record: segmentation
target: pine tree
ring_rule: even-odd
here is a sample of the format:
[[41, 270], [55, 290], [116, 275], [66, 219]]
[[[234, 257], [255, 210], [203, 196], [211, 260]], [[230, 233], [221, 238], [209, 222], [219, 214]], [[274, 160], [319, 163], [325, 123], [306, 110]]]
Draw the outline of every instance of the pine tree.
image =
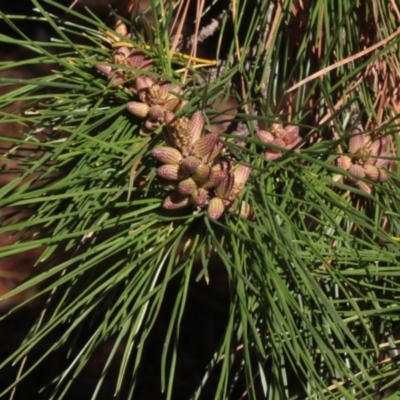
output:
[[50, 65], [49, 73], [32, 79], [0, 77], [2, 85], [11, 89], [0, 97], [1, 126], [16, 125], [24, 137], [2, 135], [1, 174], [15, 174], [0, 187], [0, 233], [13, 238], [0, 248], [2, 260], [32, 249], [37, 255], [34, 272], [1, 300], [30, 292], [1, 318], [3, 327], [30, 307], [38, 311], [31, 328], [15, 350], [3, 357], [0, 370], [16, 377], [2, 388], [0, 396], [18, 396], [25, 382], [56, 355], [58, 368], [47, 368], [45, 399], [71, 398], [81, 384], [86, 369], [96, 364], [97, 375], [86, 387], [85, 398], [211, 399], [362, 399], [395, 398], [398, 375], [396, 331], [399, 319], [400, 233], [398, 153], [399, 73], [399, 9], [394, 1], [308, 1], [236, 0], [127, 2], [114, 12], [112, 25], [87, 10], [82, 13], [51, 0], [31, 0], [37, 17], [54, 30], [51, 42], [32, 40], [19, 29], [19, 21], [32, 17], [0, 13], [12, 34], [0, 34], [0, 42], [34, 52], [26, 61], [0, 63], [1, 72], [22, 66]]

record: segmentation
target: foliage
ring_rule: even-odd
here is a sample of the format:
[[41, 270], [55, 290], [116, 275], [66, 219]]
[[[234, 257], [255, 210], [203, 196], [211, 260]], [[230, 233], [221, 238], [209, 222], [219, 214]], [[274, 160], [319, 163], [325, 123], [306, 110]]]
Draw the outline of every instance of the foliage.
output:
[[[18, 173], [18, 177], [0, 188], [1, 232], [16, 236], [13, 243], [0, 248], [2, 258], [31, 249], [43, 248], [34, 274], [5, 297], [36, 287], [37, 293], [2, 317], [2, 322], [32, 301], [43, 305], [43, 310], [20, 347], [0, 365], [4, 369], [12, 363], [22, 365], [16, 379], [1, 395], [8, 393], [53, 352], [67, 347], [68, 355], [62, 375], [49, 377], [52, 398], [61, 399], [101, 344], [113, 342], [91, 398], [97, 397], [115, 359], [120, 367], [115, 385], [116, 398], [135, 398], [135, 386], [150, 336], [170, 295], [174, 299], [163, 336], [164, 347], [158, 359], [160, 378], [153, 379], [167, 398], [176, 398], [177, 362], [183, 337], [181, 329], [189, 294], [200, 281], [212, 282], [221, 263], [229, 286], [229, 302], [223, 334], [199, 382], [193, 382], [193, 399], [204, 398], [208, 380], [215, 376], [213, 398], [321, 399], [368, 398], [384, 394], [398, 379], [396, 328], [400, 313], [400, 247], [399, 173], [397, 167], [398, 122], [399, 12], [394, 2], [378, 1], [311, 2], [254, 0], [199, 3], [193, 38], [218, 13], [219, 30], [212, 37], [215, 53], [207, 57], [218, 65], [184, 56], [185, 48], [177, 48], [169, 29], [176, 21], [193, 22], [184, 2], [151, 1], [148, 22], [138, 15], [132, 26], [133, 40], [112, 30], [88, 11], [83, 15], [49, 0], [32, 0], [40, 18], [54, 28], [53, 42], [34, 42], [19, 30], [17, 21], [28, 17], [0, 15], [21, 37], [0, 36], [1, 42], [30, 49], [36, 55], [13, 66], [50, 63], [51, 74], [33, 79], [1, 78], [2, 85], [19, 85], [1, 97], [2, 123], [16, 123], [24, 134], [23, 138], [1, 137], [11, 146], [2, 150], [1, 173]], [[201, 109], [212, 132], [225, 120], [226, 155], [239, 164], [250, 164], [253, 172], [236, 201], [250, 203], [256, 218], [247, 219], [228, 209], [217, 221], [194, 207], [168, 211], [160, 206], [168, 193], [156, 178], [158, 165], [150, 150], [165, 143], [162, 126], [146, 137], [140, 134], [142, 121], [128, 112], [126, 105], [136, 97], [125, 85], [115, 85], [96, 69], [95, 64], [112, 60], [113, 46], [121, 40], [139, 48], [150, 57], [155, 67], [145, 74], [183, 86], [186, 104], [178, 113], [189, 118]], [[381, 182], [341, 168], [337, 161], [341, 154], [351, 154], [350, 142], [355, 130], [384, 140], [386, 154], [366, 154], [374, 160], [389, 159], [386, 181]], [[272, 162], [263, 155], [277, 146], [260, 139], [260, 130], [269, 130], [274, 123], [286, 125], [299, 126], [302, 140], [297, 148], [277, 148], [284, 154]], [[28, 354], [55, 333], [58, 339], [37, 358], [26, 364]], [[46, 12], [48, 5], [62, 11], [63, 18]], [[10, 69], [9, 63], [1, 63], [1, 70]]]

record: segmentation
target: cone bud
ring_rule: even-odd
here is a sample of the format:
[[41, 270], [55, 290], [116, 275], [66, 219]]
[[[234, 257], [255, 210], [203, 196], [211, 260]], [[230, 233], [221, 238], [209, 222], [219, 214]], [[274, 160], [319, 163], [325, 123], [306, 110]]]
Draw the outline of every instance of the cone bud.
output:
[[155, 120], [146, 119], [144, 126], [146, 132], [147, 130], [150, 133], [157, 129], [160, 125], [160, 122], [156, 120], [154, 121]]
[[[178, 105], [180, 101], [181, 100], [177, 97], [183, 93], [183, 89], [181, 87], [172, 85], [170, 82], [166, 82], [159, 85], [157, 96], [158, 98], [163, 104], [167, 108], [171, 110], [174, 110]], [[169, 104], [168, 106], [166, 105]]]
[[299, 127], [294, 125], [289, 125], [284, 128], [285, 133], [284, 136], [286, 142], [290, 144], [292, 144], [299, 141], [300, 138], [299, 133]]
[[166, 111], [165, 112], [164, 117], [166, 124], [170, 124], [175, 118], [175, 115], [172, 111], [168, 110]]
[[148, 112], [148, 118], [149, 118], [155, 121], [163, 121], [164, 119], [164, 115], [165, 111], [163, 107], [158, 105], [151, 106]]
[[153, 86], [155, 82], [155, 78], [149, 76], [143, 75], [141, 76], [139, 76], [135, 81], [136, 88], [139, 92], [140, 91], [146, 90]]
[[157, 85], [157, 91], [159, 96], [165, 98], [169, 97], [170, 96], [170, 92], [172, 89], [172, 85], [171, 83], [167, 81], [164, 81]]
[[200, 164], [197, 168], [193, 174], [193, 178], [198, 182], [202, 184], [202, 183], [206, 182], [209, 178], [211, 173], [211, 167], [208, 167], [210, 166], [204, 164]]
[[237, 165], [237, 166], [233, 172], [233, 174], [234, 180], [232, 189], [229, 195], [229, 201], [232, 202], [237, 198], [240, 192], [243, 188], [250, 175], [251, 171], [251, 168], [247, 166], [243, 165]]
[[190, 119], [189, 128], [191, 132], [192, 138], [193, 143], [197, 142], [200, 138], [203, 132], [205, 122], [201, 111], [197, 110]]
[[221, 152], [224, 146], [224, 144], [220, 142], [218, 142], [214, 147], [212, 151], [205, 157], [204, 158], [207, 163], [210, 163], [216, 159], [217, 157]]
[[365, 176], [373, 181], [378, 182], [383, 182], [387, 180], [388, 176], [387, 172], [377, 167], [372, 165], [368, 165], [365, 169]]
[[271, 132], [263, 130], [259, 130], [258, 132], [257, 130], [257, 136], [259, 140], [265, 143], [269, 143], [273, 141], [275, 138], [273, 134]]
[[[284, 154], [279, 149], [273, 148], [269, 148], [271, 149], [266, 150], [265, 155], [266, 160], [269, 161], [273, 161], [281, 157]], [[287, 146], [283, 139], [279, 138], [278, 138], [269, 143], [274, 144], [272, 145], [282, 147], [286, 148]]]
[[134, 102], [128, 102], [127, 104], [127, 108], [129, 112], [136, 116], [140, 118], [146, 118], [150, 109], [148, 105], [144, 103], [140, 102], [132, 101]]
[[218, 197], [213, 197], [209, 202], [207, 210], [207, 213], [209, 217], [216, 220], [219, 219], [224, 212], [225, 211], [225, 207], [224, 203], [222, 199]]
[[135, 50], [131, 51], [127, 58], [127, 65], [128, 65], [133, 68], [145, 70], [150, 69], [152, 66], [152, 60], [141, 51], [136, 49], [133, 49]]
[[244, 186], [248, 179], [250, 175], [252, 170], [249, 166], [243, 165], [237, 165], [233, 172], [234, 178], [234, 185], [239, 187], [241, 188]]
[[173, 111], [177, 110], [180, 104], [180, 99], [178, 98], [171, 98], [171, 99], [167, 101], [164, 105], [164, 109], [166, 110]]
[[372, 187], [368, 184], [365, 182], [361, 181], [357, 181], [357, 186], [363, 191], [368, 194], [372, 194]]
[[339, 156], [339, 157], [336, 162], [338, 167], [343, 168], [341, 169], [347, 170], [349, 169], [352, 163], [351, 162], [351, 158], [347, 156]]
[[274, 161], [282, 156], [283, 153], [280, 151], [275, 150], [271, 149], [268, 149], [264, 154], [266, 160], [269, 161]]
[[210, 189], [214, 188], [220, 184], [226, 177], [227, 176], [226, 172], [225, 172], [221, 170], [214, 170], [212, 169], [208, 180], [201, 186], [206, 189]]
[[[287, 145], [283, 139], [279, 138], [275, 139], [271, 142], [272, 145], [281, 147], [286, 148], [287, 146]], [[275, 150], [278, 151], [280, 150]]]
[[164, 200], [163, 205], [162, 205], [164, 209], [171, 210], [178, 209], [187, 206], [190, 202], [190, 197], [186, 196], [183, 196], [177, 193], [173, 193]]
[[193, 149], [192, 150], [194, 154], [195, 155], [199, 157], [203, 157], [211, 153], [213, 150], [218, 141], [218, 134], [216, 133], [212, 133], [207, 135], [206, 135], [197, 140], [193, 145]]
[[177, 149], [170, 147], [165, 147], [167, 146], [163, 147], [157, 147], [153, 149], [151, 153], [153, 157], [154, 158], [158, 161], [167, 164], [179, 164], [179, 163], [182, 159], [182, 155]]
[[124, 59], [129, 56], [130, 52], [130, 50], [125, 46], [120, 46], [122, 47], [118, 47], [114, 53], [114, 57], [123, 57]]
[[189, 177], [189, 178], [183, 180], [179, 182], [178, 189], [179, 193], [183, 195], [190, 195], [198, 188], [196, 183], [193, 179]]
[[215, 188], [215, 192], [217, 196], [224, 200], [229, 198], [229, 196], [233, 187], [234, 179], [233, 174], [229, 173], [228, 173], [223, 181]]
[[121, 85], [125, 83], [125, 79], [123, 75], [121, 73], [117, 72], [113, 74], [112, 74], [109, 76], [110, 82], [113, 86], [116, 86]]
[[282, 124], [277, 123], [273, 123], [271, 126], [271, 131], [274, 135], [276, 137], [282, 137], [284, 135], [285, 131], [282, 125]]
[[364, 134], [357, 133], [352, 136], [349, 141], [349, 153], [351, 154], [355, 154], [361, 150], [363, 148], [364, 144]]
[[254, 220], [255, 218], [254, 210], [253, 209], [247, 202], [243, 201], [242, 201], [239, 208], [238, 213], [240, 216], [246, 219], [250, 220]]
[[95, 66], [97, 70], [98, 70], [104, 74], [108, 76], [110, 76], [110, 75], [112, 71], [112, 67], [108, 65], [96, 64]]
[[394, 156], [392, 153], [388, 152], [382, 152], [380, 155], [381, 158], [376, 159], [375, 164], [376, 167], [381, 168], [386, 166], [390, 164], [391, 160], [387, 158], [393, 158]]
[[208, 200], [208, 192], [207, 190], [202, 188], [197, 188], [191, 195], [191, 200], [194, 205], [199, 207], [203, 207], [207, 204]]
[[219, 170], [224, 171], [227, 175], [230, 170], [232, 165], [231, 166], [231, 161], [223, 160], [222, 161], [212, 167], [213, 170]]
[[[364, 178], [365, 176], [365, 169], [361, 166], [357, 164], [352, 164], [349, 169], [349, 172], [352, 174], [358, 176], [356, 177]], [[357, 178], [350, 177], [351, 180], [353, 180]]]
[[194, 174], [197, 169], [201, 163], [201, 160], [196, 157], [192, 156], [188, 156], [182, 161], [181, 166], [182, 170], [188, 174]]
[[374, 157], [379, 155], [381, 152], [383, 146], [382, 145], [382, 139], [378, 140], [377, 140], [370, 144], [368, 153], [372, 156], [371, 160], [373, 163], [376, 159]]
[[180, 180], [186, 177], [184, 173], [182, 173], [180, 166], [175, 164], [165, 164], [157, 169], [157, 173], [161, 178], [169, 180]]

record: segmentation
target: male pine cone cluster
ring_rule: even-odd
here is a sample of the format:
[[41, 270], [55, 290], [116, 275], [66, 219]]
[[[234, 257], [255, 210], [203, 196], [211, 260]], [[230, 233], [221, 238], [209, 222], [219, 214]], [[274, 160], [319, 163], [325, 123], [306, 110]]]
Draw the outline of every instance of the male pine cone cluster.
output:
[[[238, 164], [223, 154], [225, 145], [217, 133], [204, 133], [205, 121], [201, 111], [196, 111], [190, 120], [185, 116], [177, 117], [174, 113], [186, 103], [181, 98], [184, 89], [167, 81], [160, 81], [156, 78], [142, 73], [153, 67], [152, 60], [140, 50], [136, 49], [130, 50], [126, 47], [116, 49], [112, 62], [119, 67], [103, 64], [95, 66], [106, 75], [113, 85], [123, 85], [127, 87], [137, 96], [139, 101], [132, 101], [127, 104], [128, 111], [145, 121], [139, 133], [146, 136], [162, 125], [167, 146], [157, 147], [152, 150], [152, 156], [158, 161], [164, 164], [157, 169], [157, 174], [167, 185], [174, 190], [163, 202], [163, 208], [171, 210], [191, 205], [198, 209], [207, 208], [207, 212], [210, 218], [217, 219], [222, 215], [227, 208], [231, 208], [250, 175], [251, 171], [250, 167]], [[245, 203], [236, 211], [242, 216], [251, 218], [253, 214], [251, 208]]]
[[[227, 156], [223, 140], [215, 133], [204, 133], [205, 122], [201, 111], [196, 111], [189, 120], [186, 116], [178, 117], [174, 114], [187, 102], [182, 99], [184, 91], [181, 87], [165, 80], [160, 80], [147, 72], [153, 68], [153, 60], [140, 49], [129, 49], [123, 46], [116, 49], [111, 64], [96, 64], [97, 69], [108, 77], [112, 85], [124, 85], [138, 98], [126, 104], [130, 113], [144, 120], [139, 134], [148, 135], [161, 126], [167, 146], [154, 148], [151, 154], [155, 159], [164, 164], [158, 168], [157, 173], [163, 182], [165, 187], [173, 190], [172, 194], [166, 197], [163, 203], [164, 208], [170, 210], [192, 205], [197, 209], [207, 209], [208, 216], [217, 220], [227, 208], [231, 208], [250, 175], [252, 168], [237, 163]], [[385, 182], [388, 178], [387, 172], [381, 169], [389, 164], [388, 159], [378, 157], [393, 157], [392, 153], [386, 152], [386, 139], [372, 140], [371, 136], [354, 131], [349, 143], [349, 155], [339, 157], [337, 165], [354, 176], [345, 178], [349, 183], [354, 184], [367, 193], [372, 193], [372, 186], [363, 179], [367, 179], [373, 182]], [[274, 161], [280, 158], [287, 149], [298, 152], [301, 139], [297, 126], [274, 123], [269, 130], [259, 130], [256, 135], [260, 141], [272, 146], [265, 150], [264, 156], [267, 161]], [[234, 211], [247, 218], [253, 218], [254, 214], [250, 206], [244, 202]]]
[[[284, 128], [281, 124], [273, 123], [269, 131], [264, 130], [260, 130], [257, 132], [257, 136], [260, 141], [288, 150], [296, 147], [302, 140], [299, 134], [299, 130], [298, 126], [292, 125], [288, 125]], [[277, 148], [268, 148], [264, 154], [266, 161], [273, 161], [279, 158], [283, 155], [283, 152]], [[300, 151], [297, 147], [294, 151]]]
[[366, 193], [372, 194], [372, 185], [364, 181], [366, 179], [374, 183], [385, 182], [388, 178], [388, 173], [382, 168], [390, 165], [390, 158], [394, 158], [394, 153], [386, 151], [387, 141], [384, 136], [374, 140], [370, 134], [366, 134], [356, 129], [352, 133], [349, 143], [349, 154], [340, 156], [337, 160], [337, 165], [343, 169], [350, 172], [353, 176], [344, 179], [352, 184], [357, 186]]

